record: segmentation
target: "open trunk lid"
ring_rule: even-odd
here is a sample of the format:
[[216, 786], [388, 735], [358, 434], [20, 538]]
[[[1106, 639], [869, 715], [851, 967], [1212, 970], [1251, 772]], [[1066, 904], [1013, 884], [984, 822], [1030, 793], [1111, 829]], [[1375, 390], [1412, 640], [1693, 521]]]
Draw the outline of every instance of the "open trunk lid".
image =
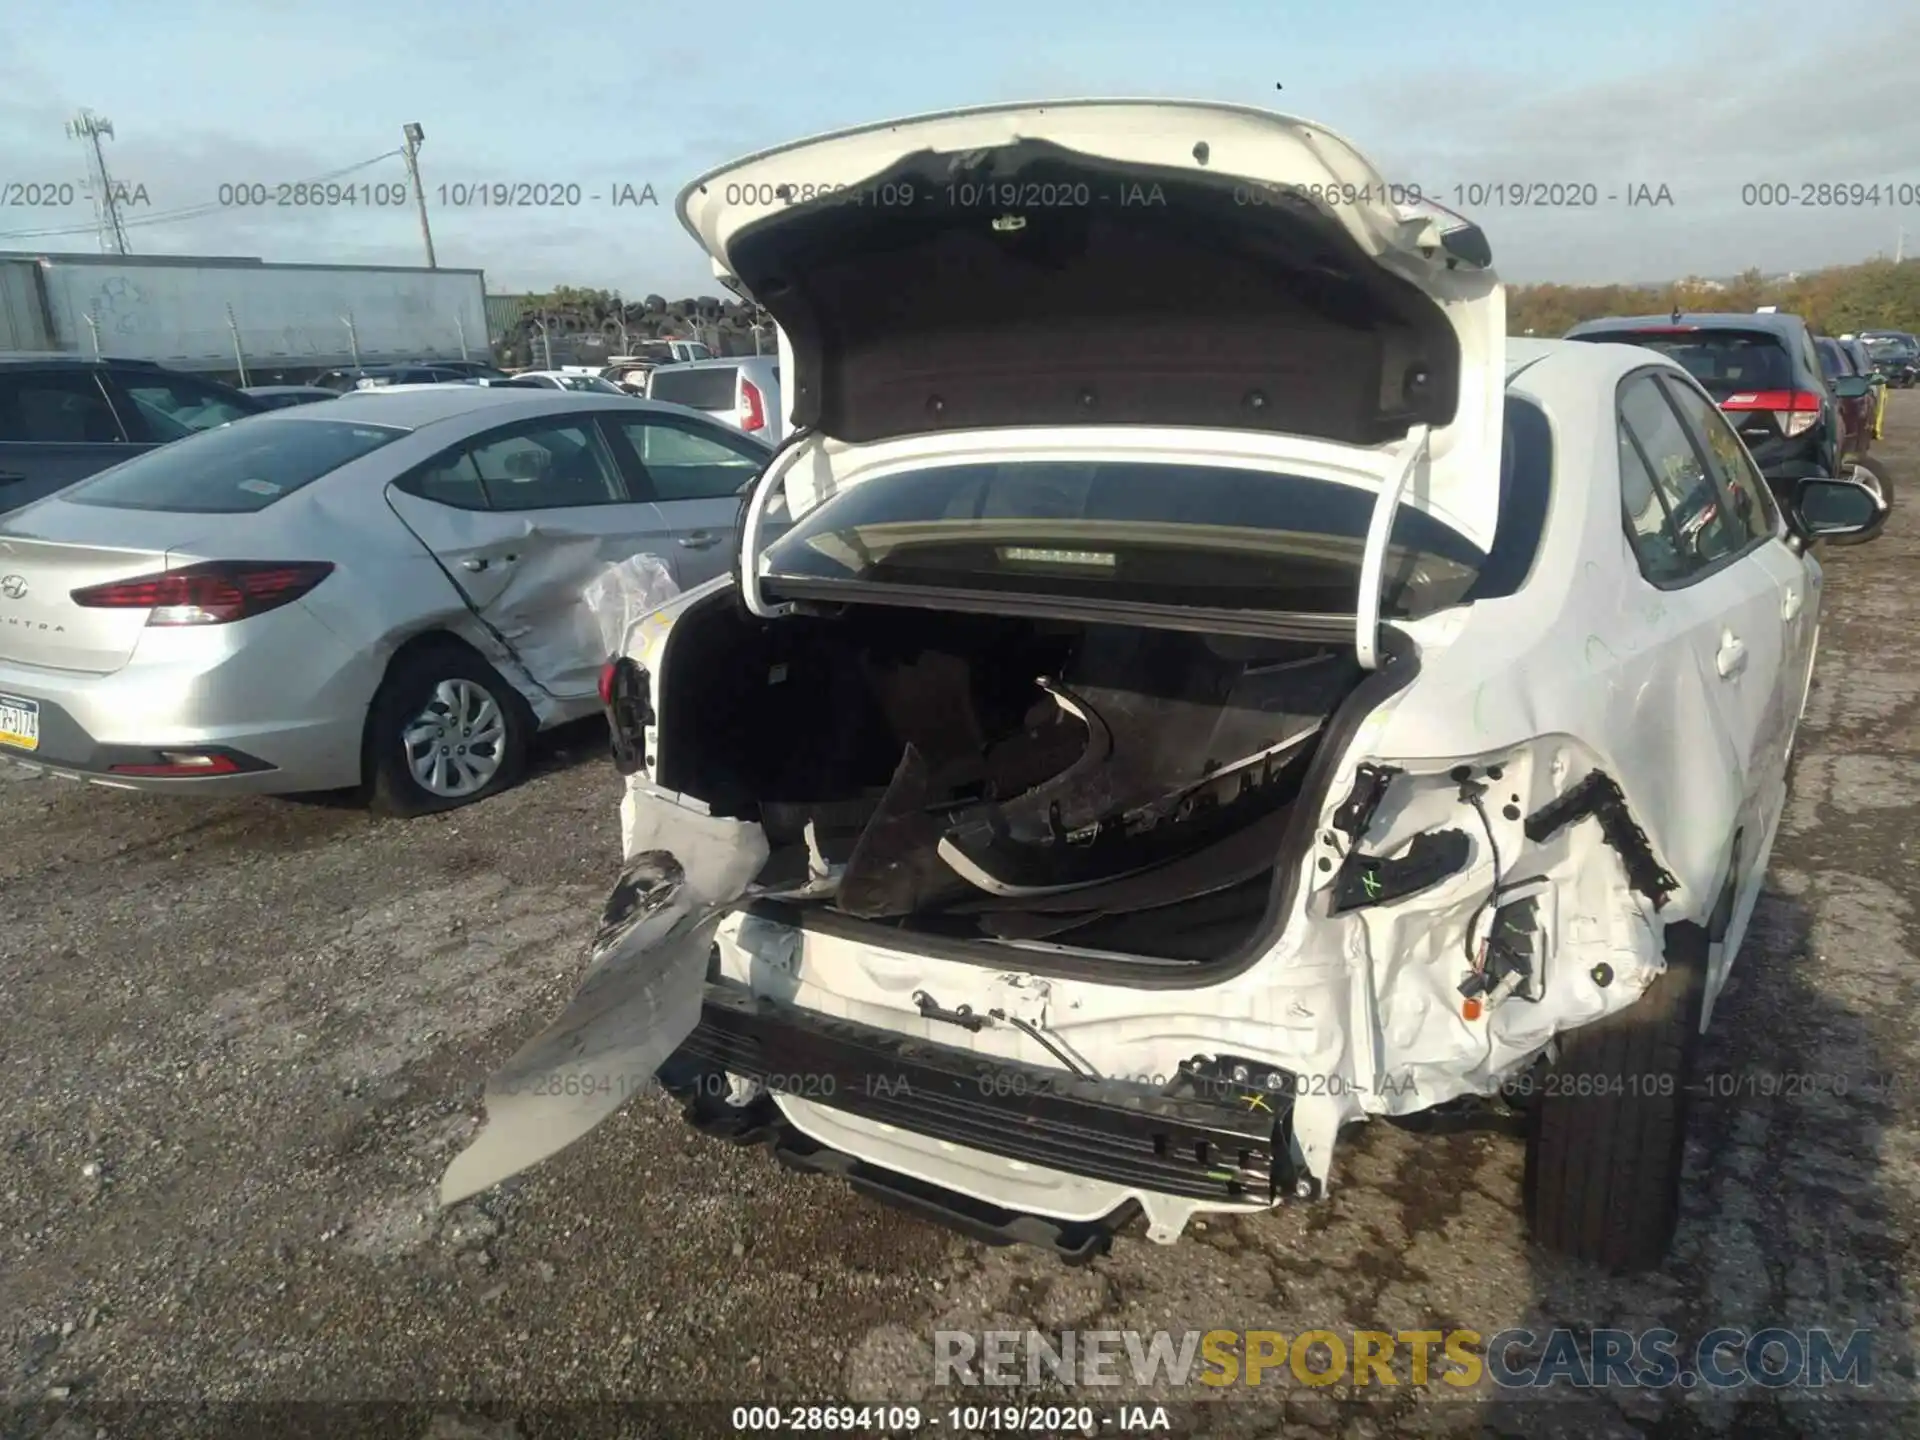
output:
[[1495, 531], [1504, 359], [1504, 302], [1481, 231], [1433, 208], [1411, 203], [1344, 139], [1310, 122], [1241, 106], [1162, 101], [1076, 101], [967, 109], [840, 132], [753, 155], [698, 179], [679, 198], [681, 221], [711, 255], [717, 275], [769, 309], [792, 356], [785, 383], [794, 425], [812, 430], [784, 465], [834, 481], [860, 470], [863, 448], [909, 436], [1012, 427], [1082, 427], [1097, 445], [1099, 427], [1201, 428], [1303, 440], [1303, 454], [1342, 450], [1342, 468], [1445, 522], [1485, 550]]

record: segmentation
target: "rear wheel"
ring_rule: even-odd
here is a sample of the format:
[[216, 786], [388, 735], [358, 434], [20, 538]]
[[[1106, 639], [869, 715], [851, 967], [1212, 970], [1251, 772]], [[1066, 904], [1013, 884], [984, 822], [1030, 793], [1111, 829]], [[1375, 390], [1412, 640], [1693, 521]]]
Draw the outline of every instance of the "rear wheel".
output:
[[524, 772], [528, 740], [536, 724], [522, 697], [483, 660], [456, 645], [434, 645], [397, 658], [369, 709], [367, 765], [373, 808], [387, 815], [409, 817], [457, 808], [512, 787]]
[[1667, 926], [1666, 969], [1633, 1005], [1563, 1036], [1558, 1059], [1542, 1073], [1530, 1111], [1524, 1190], [1529, 1228], [1539, 1244], [1618, 1273], [1658, 1268], [1667, 1253], [1678, 1219], [1689, 1084], [1698, 1038], [1708, 947], [1708, 930], [1689, 922]]

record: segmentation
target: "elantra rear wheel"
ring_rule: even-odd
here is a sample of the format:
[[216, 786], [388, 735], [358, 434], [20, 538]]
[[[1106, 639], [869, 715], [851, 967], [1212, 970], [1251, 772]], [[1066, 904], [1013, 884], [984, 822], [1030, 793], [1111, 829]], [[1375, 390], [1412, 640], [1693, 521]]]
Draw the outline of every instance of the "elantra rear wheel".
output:
[[374, 808], [392, 816], [414, 816], [457, 808], [511, 787], [524, 773], [527, 743], [535, 725], [530, 711], [518, 693], [478, 656], [456, 645], [435, 645], [398, 658], [370, 708], [367, 737], [368, 769]]

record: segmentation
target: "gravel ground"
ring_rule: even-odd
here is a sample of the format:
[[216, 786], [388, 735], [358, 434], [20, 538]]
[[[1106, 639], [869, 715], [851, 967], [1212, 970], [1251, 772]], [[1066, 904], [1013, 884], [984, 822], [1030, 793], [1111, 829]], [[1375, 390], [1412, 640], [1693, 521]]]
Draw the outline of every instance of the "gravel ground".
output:
[[[341, 805], [143, 798], [0, 769], [0, 1366], [11, 1429], [47, 1433], [62, 1395], [106, 1406], [57, 1434], [153, 1434], [169, 1403], [204, 1402], [198, 1433], [261, 1421], [265, 1403], [336, 1402], [273, 1414], [447, 1440], [586, 1433], [589, 1405], [636, 1400], [963, 1399], [927, 1388], [935, 1328], [1408, 1328], [1585, 1325], [1874, 1327], [1876, 1377], [1867, 1402], [1750, 1392], [1729, 1403], [1696, 1391], [1585, 1393], [1577, 1401], [1484, 1403], [1412, 1388], [1350, 1397], [1275, 1385], [1173, 1416], [1182, 1431], [1226, 1435], [1798, 1435], [1911, 1433], [1913, 1284], [1920, 1173], [1916, 1110], [1914, 837], [1920, 830], [1920, 648], [1911, 619], [1920, 548], [1911, 489], [1891, 531], [1871, 546], [1829, 553], [1828, 616], [1792, 803], [1763, 900], [1710, 1040], [1708, 1065], [1719, 1072], [1848, 1077], [1850, 1094], [1738, 1094], [1705, 1105], [1690, 1145], [1687, 1214], [1669, 1272], [1646, 1280], [1605, 1280], [1531, 1250], [1520, 1225], [1518, 1142], [1485, 1135], [1423, 1140], [1383, 1125], [1364, 1127], [1344, 1149], [1343, 1185], [1326, 1205], [1210, 1224], [1173, 1249], [1124, 1238], [1108, 1258], [1072, 1271], [1032, 1252], [991, 1250], [688, 1132], [664, 1100], [649, 1096], [531, 1175], [442, 1215], [431, 1200], [440, 1169], [475, 1128], [481, 1079], [567, 1000], [617, 853], [616, 783], [593, 724], [560, 737], [528, 785], [481, 807], [426, 822], [381, 822]], [[1895, 395], [1885, 452], [1899, 477], [1920, 474], [1920, 393]], [[726, 1430], [726, 1415], [633, 1410], [603, 1420], [631, 1434]]]

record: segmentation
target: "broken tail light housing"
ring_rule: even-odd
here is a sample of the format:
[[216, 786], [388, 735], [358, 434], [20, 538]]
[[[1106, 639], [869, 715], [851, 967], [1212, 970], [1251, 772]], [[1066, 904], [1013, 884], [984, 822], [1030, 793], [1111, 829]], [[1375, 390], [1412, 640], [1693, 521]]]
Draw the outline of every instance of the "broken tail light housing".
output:
[[754, 432], [765, 428], [766, 420], [764, 397], [757, 386], [743, 378], [741, 382], [741, 391], [738, 409], [738, 424], [743, 431]]
[[1800, 391], [1736, 392], [1720, 402], [1720, 409], [1730, 413], [1771, 412], [1781, 435], [1790, 438], [1805, 433], [1818, 419], [1822, 409], [1822, 398], [1815, 393]]
[[306, 595], [336, 568], [331, 562], [289, 561], [223, 561], [198, 563], [178, 569], [72, 590], [71, 601], [84, 608], [149, 610], [148, 626], [182, 626], [232, 623], [277, 609]]
[[655, 721], [651, 705], [649, 678], [645, 669], [628, 656], [608, 660], [602, 669], [599, 681], [599, 693], [609, 726], [612, 755], [618, 773], [624, 776], [639, 772], [646, 762], [645, 731]]

